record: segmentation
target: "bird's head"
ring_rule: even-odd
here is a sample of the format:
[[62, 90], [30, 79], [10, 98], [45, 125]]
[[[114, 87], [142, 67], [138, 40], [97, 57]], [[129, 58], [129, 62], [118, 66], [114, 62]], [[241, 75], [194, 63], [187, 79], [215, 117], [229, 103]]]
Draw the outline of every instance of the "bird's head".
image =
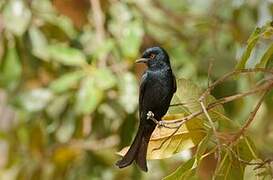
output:
[[159, 47], [153, 47], [146, 49], [142, 55], [141, 58], [136, 61], [136, 63], [143, 63], [147, 64], [148, 68], [158, 69], [162, 68], [166, 66], [170, 66], [170, 64], [169, 57], [167, 53], [163, 48]]

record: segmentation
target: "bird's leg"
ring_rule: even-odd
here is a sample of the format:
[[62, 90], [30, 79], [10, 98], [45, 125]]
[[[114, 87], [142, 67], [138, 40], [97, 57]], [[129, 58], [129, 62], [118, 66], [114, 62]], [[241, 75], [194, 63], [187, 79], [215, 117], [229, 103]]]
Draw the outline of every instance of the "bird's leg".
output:
[[147, 119], [149, 119], [153, 121], [155, 123], [160, 127], [163, 126], [164, 123], [162, 121], [158, 121], [158, 120], [154, 118], [154, 113], [152, 111], [148, 111], [147, 115]]
[[160, 127], [164, 127], [170, 129], [175, 129], [180, 128], [181, 125], [180, 124], [176, 126], [169, 126], [165, 123], [167, 122], [163, 120], [159, 121], [158, 120], [154, 118], [154, 115], [152, 111], [148, 111], [147, 116], [147, 120], [149, 119], [151, 120]]

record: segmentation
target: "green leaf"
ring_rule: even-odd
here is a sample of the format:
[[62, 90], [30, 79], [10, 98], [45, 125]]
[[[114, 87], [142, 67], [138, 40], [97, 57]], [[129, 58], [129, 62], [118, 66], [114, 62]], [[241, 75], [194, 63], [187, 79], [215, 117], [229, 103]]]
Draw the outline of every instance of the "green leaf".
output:
[[232, 179], [241, 180], [243, 179], [244, 171], [244, 169], [245, 165], [240, 163], [240, 162], [236, 160], [236, 159], [231, 153], [227, 152], [223, 153], [222, 151], [222, 155], [223, 157], [221, 158], [222, 160], [220, 164], [220, 166], [218, 174], [216, 174], [215, 179], [218, 180], [228, 180]]
[[256, 66], [258, 67], [262, 67], [260, 68], [265, 67], [266, 67], [267, 64], [269, 60], [272, 60], [273, 56], [273, 42], [268, 48], [264, 54], [261, 60], [260, 59], [260, 63]]
[[[222, 153], [223, 157], [221, 163], [220, 162], [219, 172], [216, 176], [216, 179], [239, 179], [237, 180], [243, 179], [245, 170], [246, 164], [238, 159], [239, 158], [244, 161], [250, 162], [252, 160], [257, 158], [255, 152], [253, 143], [247, 138], [242, 138], [238, 143], [234, 145], [233, 149], [231, 152], [228, 148], [225, 153]], [[237, 154], [235, 156], [234, 152], [235, 153]]]
[[4, 58], [2, 74], [1, 73], [0, 79], [4, 85], [9, 87], [10, 88], [14, 88], [14, 87], [19, 81], [21, 77], [22, 69], [19, 57], [15, 47], [9, 47]]
[[57, 12], [52, 3], [50, 0], [32, 0], [31, 6], [34, 12], [39, 12], [35, 14], [39, 19], [44, 21], [48, 24], [55, 26], [63, 33], [71, 39], [75, 38], [77, 34], [76, 30], [71, 19], [69, 17], [62, 15], [61, 14]]
[[56, 137], [59, 142], [63, 143], [67, 143], [72, 137], [76, 127], [75, 128], [75, 123], [74, 119], [66, 118], [68, 119], [64, 119], [61, 124], [56, 133]]
[[242, 139], [240, 139], [240, 140], [236, 147], [236, 152], [240, 155], [241, 159], [243, 159], [247, 161], [251, 161], [252, 159], [256, 159], [257, 157], [256, 153], [257, 154], [254, 143], [252, 142], [250, 138], [246, 137]]
[[80, 114], [88, 114], [94, 111], [97, 107], [101, 101], [103, 97], [103, 93], [102, 90], [101, 90], [95, 86], [95, 81], [94, 77], [89, 76], [82, 80], [82, 82], [80, 88], [77, 94], [75, 107], [75, 111]]
[[189, 175], [191, 175], [193, 171], [195, 171], [196, 168], [194, 164], [195, 164], [195, 158], [193, 158], [189, 160], [179, 167], [172, 173], [164, 178], [162, 179], [165, 180], [181, 180], [190, 178]]
[[112, 5], [110, 9], [111, 16], [113, 17], [109, 23], [109, 29], [114, 36], [117, 41], [122, 53], [124, 57], [133, 59], [134, 58], [138, 55], [138, 53], [142, 40], [142, 38], [144, 34], [142, 20], [136, 17], [132, 18], [134, 16], [132, 11], [126, 4], [119, 2], [116, 3]]
[[[244, 180], [272, 180], [271, 172], [270, 171], [270, 167], [256, 168], [258, 169], [254, 168], [257, 166], [251, 165], [247, 165], [245, 169], [244, 176]], [[253, 160], [249, 163], [262, 163], [262, 160], [260, 159], [256, 159], [254, 160]]]
[[121, 48], [123, 53], [125, 57], [131, 57], [133, 58], [137, 56], [142, 39], [143, 34], [142, 25], [140, 22], [140, 21], [135, 20], [127, 24], [126, 27], [122, 28], [123, 33], [123, 37], [119, 41], [122, 48]]
[[272, 57], [273, 51], [273, 46], [272, 42], [273, 36], [273, 26], [269, 23], [260, 28], [256, 28], [254, 32], [250, 37], [246, 48], [244, 51], [240, 61], [239, 62], [236, 67], [237, 69], [246, 68], [251, 68], [260, 67], [264, 68]]
[[23, 0], [9, 0], [7, 4], [4, 8], [3, 13], [3, 19], [5, 28], [9, 31], [18, 36], [21, 36], [26, 30], [30, 22], [31, 18], [31, 12], [26, 6]]
[[68, 101], [70, 96], [70, 94], [64, 94], [62, 95], [57, 97], [53, 99], [53, 101], [47, 106], [46, 111], [49, 117], [54, 118], [52, 119], [56, 119], [60, 118], [61, 115], [67, 106]]
[[[189, 80], [187, 80], [183, 78], [177, 80], [177, 90], [171, 102], [171, 104], [178, 104], [183, 103], [183, 105], [176, 106], [172, 107], [170, 107], [169, 112], [172, 113], [180, 113], [184, 112], [190, 114], [188, 113], [193, 113], [202, 110], [199, 100], [200, 97], [203, 91], [202, 92], [201, 88], [196, 85]], [[224, 109], [222, 105], [219, 105], [209, 112], [209, 114], [214, 121], [224, 117], [226, 118], [224, 114], [225, 114]], [[206, 105], [215, 101], [214, 97], [210, 95], [209, 94], [205, 100]], [[207, 118], [203, 115], [202, 115], [198, 117], [202, 117], [206, 119]]]
[[57, 44], [53, 45], [49, 45], [48, 49], [50, 56], [52, 60], [56, 61], [65, 65], [72, 66], [81, 66], [86, 64], [86, 58], [84, 54], [79, 50], [74, 48], [64, 46], [60, 44]]
[[254, 32], [253, 32], [248, 40], [248, 42], [246, 48], [243, 53], [241, 59], [240, 59], [238, 64], [236, 65], [236, 69], [240, 69], [244, 68], [247, 61], [250, 55], [252, 50], [255, 46], [259, 38], [259, 36], [261, 32], [261, 28], [256, 28]]
[[116, 83], [116, 79], [114, 75], [109, 69], [105, 68], [98, 68], [100, 69], [96, 69], [95, 72], [94, 76], [96, 85], [98, 86], [95, 86], [103, 90], [106, 90], [113, 87]]
[[49, 87], [53, 92], [57, 93], [61, 93], [77, 86], [77, 85], [81, 79], [85, 74], [83, 71], [77, 71], [69, 73], [63, 75], [59, 78], [50, 83]]
[[41, 59], [46, 61], [49, 60], [48, 45], [47, 40], [43, 33], [35, 26], [31, 26], [31, 28], [29, 30], [29, 34], [32, 46], [32, 54], [37, 57]]
[[39, 111], [44, 109], [53, 97], [53, 96], [52, 92], [47, 89], [34, 89], [32, 90], [31, 90], [22, 94], [19, 99], [19, 103], [22, 105], [24, 109], [30, 112], [34, 112]]
[[207, 134], [198, 145], [196, 153], [195, 157], [196, 155], [196, 163], [199, 164], [200, 160], [201, 160], [203, 155], [206, 151], [208, 147], [210, 138], [210, 134]]
[[[135, 110], [138, 104], [138, 93], [137, 88], [138, 90], [138, 84], [136, 79], [135, 76], [128, 72], [124, 74], [119, 78], [119, 83], [118, 81], [120, 95], [118, 100], [119, 102], [125, 110], [129, 113], [133, 113]], [[129, 102], [131, 103], [128, 103]]]

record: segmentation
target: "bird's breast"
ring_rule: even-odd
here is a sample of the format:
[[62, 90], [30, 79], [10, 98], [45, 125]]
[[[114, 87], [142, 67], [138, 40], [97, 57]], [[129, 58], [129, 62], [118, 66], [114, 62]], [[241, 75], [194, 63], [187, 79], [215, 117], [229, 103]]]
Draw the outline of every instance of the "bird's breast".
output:
[[173, 89], [172, 91], [173, 84], [172, 77], [173, 79], [172, 72], [170, 71], [157, 71], [159, 72], [154, 72], [148, 73], [147, 84], [145, 88], [145, 91], [143, 99], [142, 108], [145, 112], [150, 111], [152, 111], [155, 115], [156, 116], [161, 118], [167, 111], [172, 97], [173, 95]]

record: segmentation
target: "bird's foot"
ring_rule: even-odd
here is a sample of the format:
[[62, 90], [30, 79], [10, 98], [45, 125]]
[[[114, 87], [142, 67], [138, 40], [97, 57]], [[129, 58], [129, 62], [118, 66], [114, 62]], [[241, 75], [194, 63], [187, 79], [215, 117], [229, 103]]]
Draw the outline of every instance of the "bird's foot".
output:
[[153, 119], [154, 117], [154, 113], [152, 111], [148, 111], [147, 115], [147, 119]]
[[151, 111], [150, 110], [147, 114], [147, 119], [150, 119], [151, 120], [160, 127], [161, 127], [165, 124], [163, 123], [165, 122], [159, 121], [158, 120], [154, 118], [154, 113]]

